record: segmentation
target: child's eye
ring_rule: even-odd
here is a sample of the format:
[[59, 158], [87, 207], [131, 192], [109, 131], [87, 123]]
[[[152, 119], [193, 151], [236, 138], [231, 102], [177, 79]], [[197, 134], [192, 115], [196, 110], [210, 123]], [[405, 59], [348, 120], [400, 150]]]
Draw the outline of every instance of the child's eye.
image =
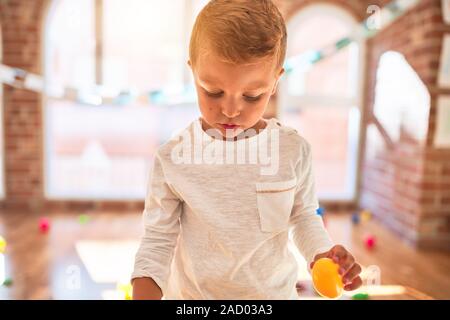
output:
[[255, 97], [249, 96], [244, 96], [245, 100], [249, 102], [255, 102], [260, 100], [263, 95], [263, 94], [260, 95]]
[[223, 92], [219, 92], [215, 93], [209, 92], [205, 90], [205, 92], [209, 97], [216, 98], [220, 98], [223, 94]]

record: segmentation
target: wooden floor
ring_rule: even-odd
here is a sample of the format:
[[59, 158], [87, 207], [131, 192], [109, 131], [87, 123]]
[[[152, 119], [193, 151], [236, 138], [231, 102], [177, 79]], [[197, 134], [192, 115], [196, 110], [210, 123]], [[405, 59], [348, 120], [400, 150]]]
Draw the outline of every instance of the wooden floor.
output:
[[[123, 299], [123, 293], [117, 290], [117, 281], [126, 281], [132, 266], [135, 251], [141, 232], [141, 213], [105, 213], [89, 215], [90, 221], [82, 225], [78, 219], [79, 215], [88, 212], [50, 214], [51, 228], [47, 234], [40, 233], [38, 226], [39, 216], [22, 213], [12, 213], [2, 212], [0, 216], [0, 233], [8, 242], [5, 256], [6, 277], [12, 280], [12, 286], [0, 286], [0, 299]], [[335, 214], [327, 213], [327, 227], [332, 237], [336, 242], [344, 244], [364, 267], [364, 272], [379, 268], [381, 285], [363, 288], [363, 292], [368, 290], [372, 299], [450, 299], [450, 252], [433, 252], [416, 250], [374, 221], [356, 226], [352, 225], [348, 214]], [[299, 293], [302, 299], [317, 299], [306, 270], [302, 267], [299, 277], [300, 288]], [[377, 242], [375, 250], [366, 250], [363, 240], [368, 233], [376, 236]], [[352, 292], [342, 297], [342, 299], [351, 299]]]

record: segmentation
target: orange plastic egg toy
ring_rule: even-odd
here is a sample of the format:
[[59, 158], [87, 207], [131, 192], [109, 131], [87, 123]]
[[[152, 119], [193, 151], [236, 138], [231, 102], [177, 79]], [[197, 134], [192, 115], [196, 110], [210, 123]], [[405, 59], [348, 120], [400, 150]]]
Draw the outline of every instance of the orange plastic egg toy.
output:
[[315, 262], [312, 271], [312, 277], [315, 290], [323, 297], [334, 299], [338, 298], [342, 295], [343, 291], [343, 285], [341, 276], [338, 272], [339, 266], [329, 258], [321, 258]]

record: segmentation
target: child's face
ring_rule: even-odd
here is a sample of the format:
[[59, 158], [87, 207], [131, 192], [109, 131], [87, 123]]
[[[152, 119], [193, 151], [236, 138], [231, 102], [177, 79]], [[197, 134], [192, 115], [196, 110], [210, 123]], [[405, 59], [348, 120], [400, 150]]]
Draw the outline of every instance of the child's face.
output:
[[[203, 119], [204, 129], [218, 129], [222, 136], [233, 137], [243, 130], [251, 128], [257, 130], [263, 127], [264, 122], [261, 120], [270, 98], [276, 91], [278, 81], [284, 70], [275, 70], [276, 66], [275, 59], [267, 58], [259, 60], [251, 64], [239, 65], [224, 62], [216, 55], [210, 53], [199, 56], [195, 66], [188, 62], [192, 69], [195, 82], [200, 110]], [[225, 125], [236, 125], [233, 127]]]

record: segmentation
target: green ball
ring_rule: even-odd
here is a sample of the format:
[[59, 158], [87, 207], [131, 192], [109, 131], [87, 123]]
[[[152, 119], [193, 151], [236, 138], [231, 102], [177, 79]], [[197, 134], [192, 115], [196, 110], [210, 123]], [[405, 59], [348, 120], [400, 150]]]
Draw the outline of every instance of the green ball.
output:
[[369, 299], [369, 295], [366, 293], [360, 293], [353, 295], [352, 299], [355, 300], [367, 300]]
[[79, 216], [78, 219], [79, 223], [81, 224], [85, 224], [89, 222], [90, 218], [88, 215], [84, 214], [83, 214]]
[[2, 285], [6, 287], [8, 287], [12, 286], [13, 282], [11, 278], [6, 278], [8, 279], [5, 279]]

